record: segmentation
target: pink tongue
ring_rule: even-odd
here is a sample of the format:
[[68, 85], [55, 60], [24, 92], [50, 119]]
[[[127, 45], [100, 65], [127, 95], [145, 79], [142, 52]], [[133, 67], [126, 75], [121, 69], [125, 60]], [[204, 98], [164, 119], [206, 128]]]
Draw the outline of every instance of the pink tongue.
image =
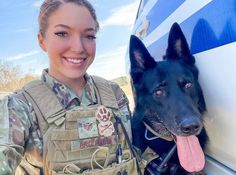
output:
[[204, 167], [205, 163], [205, 157], [202, 149], [196, 136], [192, 135], [193, 136], [182, 137], [184, 136], [176, 136], [177, 138], [177, 148], [179, 160], [181, 165], [186, 171], [191, 172], [197, 172], [201, 171]]

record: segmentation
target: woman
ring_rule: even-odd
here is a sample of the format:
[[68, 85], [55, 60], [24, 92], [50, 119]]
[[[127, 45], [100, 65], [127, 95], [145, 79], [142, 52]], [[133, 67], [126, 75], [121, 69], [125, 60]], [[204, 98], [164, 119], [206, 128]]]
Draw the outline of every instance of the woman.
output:
[[[127, 145], [127, 137], [124, 136], [124, 131], [115, 120], [117, 115], [123, 122], [130, 137], [130, 115], [127, 98], [118, 86], [113, 83], [97, 77], [89, 76], [86, 72], [88, 68], [94, 60], [96, 48], [96, 36], [99, 26], [94, 8], [87, 0], [45, 0], [41, 6], [39, 17], [39, 28], [38, 39], [40, 47], [47, 53], [49, 60], [49, 68], [43, 71], [41, 80], [32, 82], [23, 87], [20, 91], [1, 102], [1, 126], [4, 126], [1, 131], [0, 162], [0, 174], [14, 174], [15, 172], [25, 174], [78, 174], [82, 173], [95, 174], [137, 174], [135, 161], [132, 157]], [[116, 152], [119, 153], [117, 158]]]

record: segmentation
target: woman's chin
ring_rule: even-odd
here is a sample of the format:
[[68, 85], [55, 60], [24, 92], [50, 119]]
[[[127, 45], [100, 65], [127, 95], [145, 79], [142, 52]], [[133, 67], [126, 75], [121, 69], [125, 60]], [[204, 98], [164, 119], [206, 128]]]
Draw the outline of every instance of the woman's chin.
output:
[[83, 78], [86, 72], [85, 71], [81, 72], [76, 71], [78, 72], [67, 72], [65, 75], [66, 78], [73, 80], [79, 80]]

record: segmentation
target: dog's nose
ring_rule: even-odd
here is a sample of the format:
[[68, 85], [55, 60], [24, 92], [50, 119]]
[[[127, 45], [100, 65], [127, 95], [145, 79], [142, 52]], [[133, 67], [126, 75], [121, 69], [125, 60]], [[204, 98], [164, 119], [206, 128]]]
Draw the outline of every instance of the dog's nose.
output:
[[195, 119], [187, 119], [183, 120], [180, 124], [180, 127], [182, 132], [187, 135], [191, 135], [199, 133], [202, 127], [202, 125], [200, 121], [201, 120]]

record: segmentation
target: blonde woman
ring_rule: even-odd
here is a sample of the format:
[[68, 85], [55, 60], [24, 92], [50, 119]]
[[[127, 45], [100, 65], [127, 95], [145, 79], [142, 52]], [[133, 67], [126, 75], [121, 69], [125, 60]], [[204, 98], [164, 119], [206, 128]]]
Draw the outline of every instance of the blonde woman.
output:
[[[2, 105], [6, 112], [1, 112], [1, 126], [5, 126], [1, 129], [0, 162], [0, 174], [13, 174], [16, 172], [20, 174], [60, 175], [65, 174], [126, 174], [137, 175], [136, 163], [130, 152], [127, 142], [127, 135], [131, 140], [130, 121], [130, 115], [127, 98], [118, 85], [98, 77], [92, 77], [85, 72], [92, 63], [95, 57], [96, 47], [96, 36], [99, 26], [94, 8], [87, 0], [45, 0], [41, 6], [38, 19], [39, 23], [38, 42], [43, 51], [47, 53], [49, 61], [49, 68], [44, 70], [41, 79], [30, 83], [25, 86], [15, 94], [6, 98]], [[126, 131], [122, 130], [121, 124], [116, 122], [117, 117], [119, 118]], [[124, 132], [127, 132], [126, 137]], [[117, 158], [117, 151], [119, 154]]]

